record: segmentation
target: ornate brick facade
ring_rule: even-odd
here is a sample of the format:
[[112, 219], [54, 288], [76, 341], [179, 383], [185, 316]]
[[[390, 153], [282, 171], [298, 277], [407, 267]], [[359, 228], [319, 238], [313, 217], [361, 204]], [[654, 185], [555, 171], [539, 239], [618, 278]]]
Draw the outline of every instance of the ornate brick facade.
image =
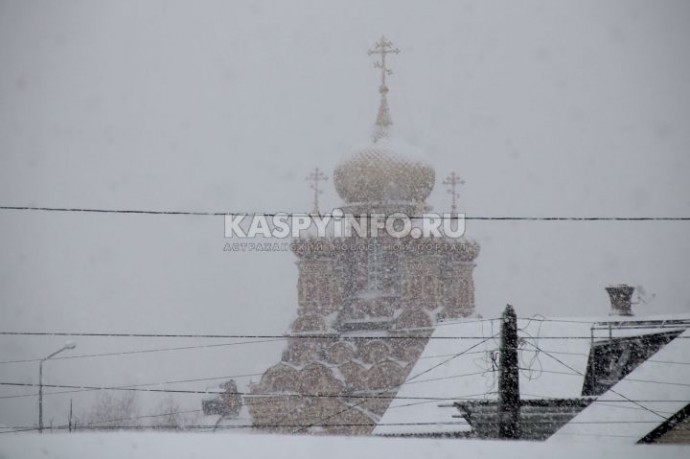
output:
[[370, 432], [379, 416], [383, 413], [426, 345], [426, 340], [437, 320], [467, 317], [474, 315], [474, 297], [472, 271], [479, 248], [477, 244], [466, 240], [394, 240], [384, 236], [366, 250], [368, 240], [354, 236], [347, 239], [300, 239], [293, 242], [292, 249], [298, 259], [298, 312], [290, 330], [295, 337], [289, 339], [281, 362], [267, 370], [258, 384], [251, 388], [253, 396], [246, 399], [255, 426], [278, 432], [313, 431], [337, 434], [365, 434]]

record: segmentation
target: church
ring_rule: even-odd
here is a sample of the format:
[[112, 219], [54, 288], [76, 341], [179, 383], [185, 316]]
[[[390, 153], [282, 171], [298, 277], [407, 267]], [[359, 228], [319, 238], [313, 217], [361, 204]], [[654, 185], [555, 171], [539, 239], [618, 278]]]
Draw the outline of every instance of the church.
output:
[[[433, 238], [408, 236], [400, 240], [386, 234], [367, 234], [363, 237], [359, 234], [336, 238], [307, 235], [295, 239], [291, 245], [299, 271], [297, 282], [298, 315], [291, 325], [281, 361], [266, 370], [259, 382], [250, 386], [251, 395], [244, 398], [254, 428], [272, 432], [293, 433], [370, 434], [422, 353], [437, 322], [475, 316], [473, 273], [480, 245], [466, 238]], [[415, 150], [395, 136], [387, 98], [389, 90], [387, 78], [392, 74], [387, 58], [400, 52], [383, 36], [368, 53], [380, 59], [374, 64], [380, 71], [380, 103], [369, 144], [344, 157], [332, 173], [335, 188], [342, 201], [341, 210], [351, 215], [404, 214], [414, 220], [432, 208], [425, 202], [435, 185], [435, 170], [415, 155]], [[459, 178], [454, 173], [443, 183], [453, 186], [453, 211]], [[316, 169], [313, 175], [315, 195], [318, 199], [318, 181], [325, 177]], [[316, 199], [314, 212], [319, 212]]]

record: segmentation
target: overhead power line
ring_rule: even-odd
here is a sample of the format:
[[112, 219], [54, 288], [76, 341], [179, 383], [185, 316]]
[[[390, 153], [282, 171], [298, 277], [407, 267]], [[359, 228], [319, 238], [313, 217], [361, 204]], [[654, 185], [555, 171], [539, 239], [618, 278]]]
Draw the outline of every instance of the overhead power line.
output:
[[[0, 210], [19, 211], [53, 212], [76, 213], [96, 213], [119, 214], [187, 216], [223, 216], [227, 215], [244, 216], [252, 216], [261, 215], [267, 217], [282, 216], [293, 217], [297, 216], [302, 217], [313, 215], [305, 212], [250, 212], [242, 211], [238, 212], [226, 211], [190, 211], [121, 209], [89, 208], [49, 207], [27, 206], [0, 206]], [[690, 221], [690, 217], [675, 217], [665, 216], [657, 217], [649, 216], [627, 217], [597, 216], [479, 216], [466, 216], [465, 220], [488, 221], [581, 221], [585, 222], [606, 221]], [[332, 217], [332, 214], [324, 213], [320, 217]], [[421, 217], [411, 216], [410, 218], [423, 218]]]
[[[666, 421], [668, 418], [646, 406], [638, 402], [633, 400], [610, 387], [608, 390], [624, 399], [657, 416]], [[543, 353], [561, 364], [570, 370], [584, 377], [585, 375], [581, 372], [564, 362], [560, 359], [549, 353], [541, 349], [536, 345], [528, 341], [527, 343]], [[650, 382], [659, 383], [654, 381], [645, 381], [637, 380], [643, 382]]]
[[[52, 360], [75, 359], [102, 357], [126, 355], [153, 353], [186, 350], [213, 348], [240, 345], [271, 342], [282, 340], [283, 339], [269, 339], [265, 340], [258, 340], [237, 342], [200, 345], [163, 348], [112, 352], [74, 355], [70, 355], [52, 358]], [[30, 359], [24, 359], [0, 361], [0, 364], [7, 364], [22, 363], [37, 362], [43, 360], [42, 358], [32, 358]]]
[[[191, 334], [129, 333], [76, 332], [48, 332], [26, 331], [0, 331], [0, 335], [11, 336], [43, 336], [66, 337], [103, 337], [126, 338], [194, 338], [199, 339], [203, 338], [212, 339], [257, 339], [276, 340], [299, 339], [346, 340], [403, 340], [410, 339], [433, 340], [482, 340], [487, 336], [475, 335], [439, 336], [425, 335], [407, 335], [404, 330], [400, 330], [398, 335], [383, 336], [379, 335], [351, 335], [336, 333], [313, 333], [291, 334], [249, 334], [245, 335], [237, 334]], [[553, 335], [551, 336], [539, 336], [537, 340], [593, 340], [591, 335]], [[673, 339], [690, 339], [690, 336], [678, 336]]]
[[[92, 388], [75, 389], [71, 390], [50, 392], [44, 393], [44, 396], [65, 394], [69, 393], [95, 391], [100, 390], [119, 390], [127, 388], [134, 388], [152, 386], [157, 386], [171, 384], [181, 384], [197, 382], [207, 382], [219, 380], [228, 380], [262, 376], [264, 373], [251, 373], [249, 374], [240, 374], [219, 376], [213, 377], [163, 381], [115, 386], [101, 389], [96, 387]], [[5, 399], [35, 397], [39, 395], [36, 393], [30, 394], [20, 394], [16, 395], [0, 396], [0, 400]]]
[[[396, 396], [395, 394], [383, 395], [383, 392], [399, 386], [391, 386], [376, 390], [371, 394], [361, 393], [339, 394], [317, 393], [279, 392], [256, 393], [236, 391], [231, 392], [220, 390], [191, 390], [179, 389], [145, 388], [140, 385], [114, 386], [69, 385], [61, 384], [43, 384], [43, 388], [63, 388], [83, 390], [88, 391], [107, 390], [164, 393], [218, 395], [235, 395], [260, 398], [279, 397], [287, 397], [360, 399], [368, 400], [375, 399], [391, 400], [395, 399], [410, 400], [431, 400], [444, 401], [462, 399], [466, 396], [449, 397], [429, 396]], [[39, 387], [39, 384], [31, 383], [7, 382], [0, 382], [0, 386], [19, 387]], [[225, 379], [226, 377], [206, 378], [187, 381], [196, 381]], [[455, 377], [464, 377], [476, 375], [475, 373], [456, 375]], [[151, 383], [144, 385], [166, 384], [164, 383]], [[58, 393], [53, 392], [43, 395], [53, 395]], [[30, 394], [35, 396], [38, 394]]]
[[[394, 422], [378, 423], [374, 422], [338, 423], [328, 423], [308, 425], [292, 424], [233, 424], [216, 426], [200, 424], [179, 426], [179, 430], [191, 430], [214, 429], [221, 430], [244, 429], [258, 429], [306, 427], [366, 427], [389, 426], [439, 426], [444, 425], [469, 426], [465, 421], [419, 421], [417, 422]], [[129, 430], [158, 430], [163, 429], [178, 430], [178, 428], [164, 425], [138, 425], [116, 425], [112, 426], [98, 425], [93, 426], [89, 425], [79, 427], [79, 430], [90, 430], [95, 431], [124, 429]], [[658, 424], [654, 421], [642, 421], [613, 420], [609, 421], [571, 421], [570, 424]], [[21, 426], [12, 426], [7, 427], [14, 430], [0, 432], [1, 433], [12, 433], [39, 430], [35, 427]], [[46, 428], [48, 430], [69, 430], [68, 424]], [[532, 424], [552, 424], [552, 421], [531, 421]], [[145, 416], [139, 418], [150, 417], [163, 417], [171, 414], [164, 413], [159, 415]], [[611, 436], [602, 433], [601, 436]], [[138, 418], [130, 418], [134, 420]]]
[[[456, 421], [449, 421], [447, 422], [416, 422], [394, 423], [368, 423], [364, 422], [356, 423], [337, 423], [312, 425], [316, 427], [363, 427], [386, 426], [397, 426], [450, 425], [467, 426], [466, 422]], [[306, 427], [299, 424], [236, 424], [234, 425], [220, 425], [216, 427], [212, 425], [185, 425], [182, 430], [221, 429], [221, 430], [240, 429], [253, 429], [283, 428]], [[157, 430], [166, 426], [118, 425], [114, 426], [80, 426], [78, 430], [116, 430], [120, 429], [133, 430]], [[20, 426], [22, 427], [8, 427], [17, 430], [1, 431], [0, 433], [12, 433], [39, 430], [37, 428]], [[48, 428], [45, 429], [66, 430], [70, 427], [61, 425]]]
[[[191, 333], [181, 334], [141, 333], [114, 333], [92, 332], [49, 332], [27, 331], [0, 331], [0, 335], [11, 336], [43, 336], [66, 337], [103, 337], [126, 338], [183, 338], [234, 339], [261, 339], [276, 340], [299, 339], [344, 340], [403, 340], [410, 339], [433, 340], [483, 340], [487, 336], [476, 335], [448, 336], [414, 335], [405, 334], [405, 330], [400, 330], [398, 335], [383, 336], [379, 335], [349, 335], [337, 333], [317, 333], [285, 334], [281, 335], [275, 334], [195, 334]], [[538, 340], [591, 340], [592, 336], [560, 335], [558, 336], [540, 336]], [[679, 336], [674, 339], [690, 338], [685, 336]]]
[[[79, 392], [106, 390], [182, 393], [199, 394], [218, 394], [252, 396], [269, 396], [278, 395], [333, 398], [381, 398], [390, 399], [395, 398], [417, 400], [442, 400], [457, 399], [457, 397], [396, 397], [389, 395], [378, 397], [360, 393], [356, 394], [343, 395], [285, 393], [272, 393], [260, 394], [244, 392], [227, 392], [215, 390], [187, 390], [165, 389], [143, 389], [143, 387], [173, 384], [181, 384], [197, 382], [204, 382], [262, 376], [263, 372], [246, 374], [227, 375], [212, 377], [165, 381], [117, 386], [90, 386], [43, 384], [48, 388], [67, 388], [72, 390], [43, 393], [44, 396], [57, 395]], [[484, 370], [475, 372], [451, 375], [440, 377], [415, 380], [410, 379], [403, 384], [415, 384], [440, 380], [455, 379], [481, 375], [495, 370]], [[625, 378], [632, 382], [666, 385], [690, 386], [688, 383], [683, 383], [633, 378]], [[3, 386], [26, 387], [38, 387], [32, 383], [22, 383], [0, 382]], [[0, 396], [0, 400], [7, 399], [34, 397], [39, 395], [35, 394], [24, 394]], [[581, 377], [581, 374], [548, 370], [539, 370], [539, 372]], [[649, 401], [665, 401], [663, 400], [645, 400]], [[392, 386], [384, 390], [396, 388]], [[529, 396], [536, 396], [532, 394], [523, 394]], [[527, 370], [521, 366], [520, 370]], [[613, 403], [618, 400], [609, 400]], [[473, 353], [469, 352], [462, 355]]]
[[[635, 378], [625, 376], [624, 381], [629, 382], [634, 382], [654, 384], [679, 386], [690, 387], [690, 383], [685, 383], [668, 381], [654, 380]], [[569, 376], [575, 376], [580, 377], [585, 376], [581, 373], [574, 373], [546, 370], [540, 369], [542, 370], [534, 370], [537, 372], [553, 374], [557, 374]], [[521, 370], [529, 370], [528, 368], [524, 368], [520, 367]]]
[[[220, 339], [247, 339], [262, 340], [311, 339], [385, 339], [468, 339], [474, 337], [454, 337], [450, 336], [436, 337], [429, 335], [416, 335], [409, 332], [420, 332], [420, 328], [399, 330], [395, 336], [353, 335], [343, 335], [335, 333], [269, 334], [246, 334], [242, 335], [230, 334], [218, 334], [170, 333], [166, 334], [160, 333], [121, 333], [87, 332], [39, 331], [0, 331], [0, 335], [15, 336], [54, 336], [77, 337], [107, 337], [130, 338], [197, 338]], [[498, 319], [475, 319], [464, 321], [462, 323], [470, 323], [489, 322]], [[260, 343], [265, 341], [252, 341], [239, 343], [228, 343], [227, 345]], [[15, 361], [7, 361], [7, 363], [15, 363], [32, 360], [36, 361], [41, 359], [26, 359]], [[54, 359], [80, 358], [82, 356], [66, 356], [64, 357], [57, 357]], [[441, 322], [436, 325], [451, 325], [450, 322]], [[225, 343], [216, 345], [208, 345], [208, 347], [226, 345]], [[178, 349], [197, 348], [193, 347], [182, 347]], [[483, 339], [485, 336], [481, 336], [474, 339]], [[425, 329], [431, 332], [431, 327]], [[461, 323], [457, 321], [451, 324]], [[177, 350], [176, 347], [169, 350]]]
[[[219, 339], [266, 339], [271, 340], [304, 339], [343, 340], [355, 340], [359, 339], [382, 340], [430, 339], [443, 340], [474, 339], [484, 339], [486, 336], [442, 336], [420, 335], [410, 335], [401, 330], [399, 335], [390, 336], [372, 335], [346, 335], [338, 333], [313, 333], [291, 334], [248, 334], [244, 335], [238, 334], [171, 334], [149, 333], [110, 333], [88, 332], [48, 332], [26, 331], [0, 331], [0, 335], [13, 336], [44, 336], [67, 337], [106, 337], [129, 338], [196, 338]], [[577, 338], [586, 338], [590, 340], [590, 336]]]

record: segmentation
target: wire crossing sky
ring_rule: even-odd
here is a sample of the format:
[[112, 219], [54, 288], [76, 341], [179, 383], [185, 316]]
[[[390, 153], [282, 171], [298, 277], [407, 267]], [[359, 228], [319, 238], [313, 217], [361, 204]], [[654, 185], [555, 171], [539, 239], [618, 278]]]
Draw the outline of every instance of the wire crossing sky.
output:
[[[53, 212], [107, 213], [122, 214], [168, 215], [211, 216], [239, 215], [246, 216], [260, 215], [269, 217], [282, 215], [287, 216], [309, 216], [309, 213], [251, 212], [235, 212], [231, 211], [219, 212], [179, 211], [149, 210], [105, 209], [86, 209], [55, 207], [31, 207], [9, 206], [0, 206], [0, 210], [38, 211]], [[467, 220], [528, 221], [690, 221], [690, 217], [652, 217], [648, 216], [630, 217], [593, 217], [559, 216], [532, 217], [526, 216], [474, 216], [468, 215], [463, 218]], [[331, 213], [322, 213], [320, 217], [333, 217]]]

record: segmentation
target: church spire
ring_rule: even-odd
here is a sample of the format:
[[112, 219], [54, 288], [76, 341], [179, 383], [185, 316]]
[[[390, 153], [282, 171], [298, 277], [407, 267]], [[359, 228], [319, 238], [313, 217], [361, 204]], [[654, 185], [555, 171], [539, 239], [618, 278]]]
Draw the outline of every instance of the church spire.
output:
[[381, 69], [381, 82], [379, 88], [379, 92], [381, 97], [380, 104], [376, 120], [374, 132], [371, 139], [375, 142], [380, 139], [388, 136], [388, 128], [393, 124], [390, 115], [387, 98], [388, 88], [386, 82], [386, 77], [392, 74], [392, 70], [387, 67], [386, 56], [389, 54], [397, 54], [401, 51], [394, 47], [392, 43], [382, 36], [380, 40], [374, 44], [373, 49], [368, 50], [368, 54], [372, 55], [376, 54], [380, 56], [380, 60], [376, 61], [374, 67]]

